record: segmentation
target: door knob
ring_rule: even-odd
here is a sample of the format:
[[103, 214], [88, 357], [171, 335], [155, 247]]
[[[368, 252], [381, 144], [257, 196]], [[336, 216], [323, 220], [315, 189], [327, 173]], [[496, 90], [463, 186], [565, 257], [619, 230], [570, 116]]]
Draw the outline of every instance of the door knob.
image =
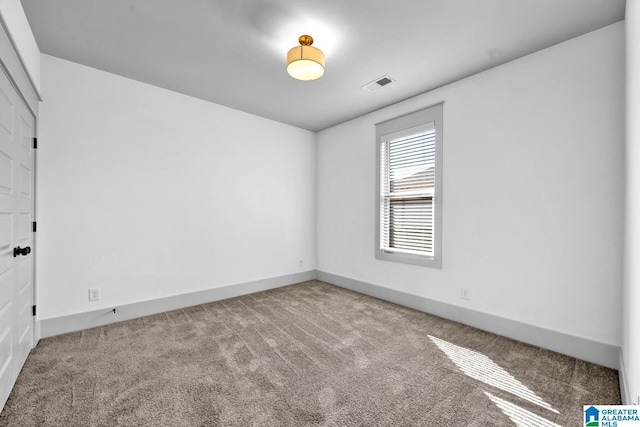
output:
[[14, 257], [16, 257], [19, 255], [25, 256], [29, 254], [31, 252], [31, 248], [29, 246], [22, 248], [18, 247], [14, 248]]

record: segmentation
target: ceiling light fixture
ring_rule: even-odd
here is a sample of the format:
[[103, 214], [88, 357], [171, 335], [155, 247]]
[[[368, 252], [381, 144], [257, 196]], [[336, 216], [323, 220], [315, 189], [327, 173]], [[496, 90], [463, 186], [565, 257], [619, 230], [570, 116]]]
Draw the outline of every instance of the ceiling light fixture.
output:
[[311, 46], [313, 42], [313, 38], [308, 35], [302, 35], [299, 39], [300, 45], [290, 49], [287, 55], [287, 71], [291, 77], [300, 80], [309, 81], [318, 79], [324, 75], [325, 57], [323, 51]]

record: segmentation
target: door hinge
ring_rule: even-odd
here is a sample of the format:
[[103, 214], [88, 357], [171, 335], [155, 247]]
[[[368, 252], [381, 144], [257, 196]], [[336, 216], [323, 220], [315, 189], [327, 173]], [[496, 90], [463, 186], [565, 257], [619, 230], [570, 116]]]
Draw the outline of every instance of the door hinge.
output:
[[34, 221], [32, 224], [32, 231], [35, 232], [37, 231], [37, 223]]
[[32, 315], [35, 316], [36, 316], [36, 305], [32, 305]]
[[37, 137], [34, 137], [33, 140], [33, 148], [36, 149], [38, 148], [37, 145], [38, 140]]

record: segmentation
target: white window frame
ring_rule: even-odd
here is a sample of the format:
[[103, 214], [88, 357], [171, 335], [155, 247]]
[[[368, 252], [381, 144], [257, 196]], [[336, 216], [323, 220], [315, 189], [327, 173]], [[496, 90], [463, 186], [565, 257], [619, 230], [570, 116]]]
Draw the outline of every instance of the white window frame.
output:
[[[442, 170], [443, 104], [441, 103], [412, 113], [376, 124], [376, 198], [375, 202], [376, 216], [376, 238], [375, 257], [382, 260], [391, 261], [438, 268], [442, 267]], [[432, 125], [435, 130], [435, 181], [433, 191], [433, 256], [397, 249], [383, 247], [383, 213], [385, 196], [383, 192], [385, 185], [382, 181], [384, 177], [382, 161], [383, 157], [382, 152], [383, 142], [422, 131]]]

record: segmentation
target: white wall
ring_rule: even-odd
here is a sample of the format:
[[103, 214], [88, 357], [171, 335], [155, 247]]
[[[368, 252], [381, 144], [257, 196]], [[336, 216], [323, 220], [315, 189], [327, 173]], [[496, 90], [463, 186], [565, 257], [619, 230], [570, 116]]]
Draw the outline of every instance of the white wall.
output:
[[39, 91], [40, 87], [40, 52], [34, 37], [21, 4], [19, 0], [0, 0], [0, 14], [18, 51], [18, 53], [37, 91]]
[[[316, 134], [53, 57], [42, 55], [42, 91], [45, 101], [41, 106], [38, 175], [38, 302], [42, 319], [54, 317], [315, 269], [315, 178]], [[88, 288], [101, 287], [102, 299], [97, 302], [88, 302]]]
[[[318, 142], [318, 179], [317, 260], [318, 270], [557, 331], [613, 345], [620, 345], [622, 257], [624, 110], [624, 38], [622, 22], [320, 132]], [[375, 185], [375, 123], [393, 118], [444, 100], [443, 266], [440, 270], [374, 259]], [[460, 287], [469, 288], [470, 301], [460, 300]]]
[[640, 0], [628, 0], [626, 10], [626, 60], [627, 94], [626, 127], [627, 131], [626, 148], [626, 204], [625, 255], [625, 282], [623, 298], [623, 330], [622, 349], [626, 378], [628, 397], [629, 403], [639, 404], [640, 386], [640, 235], [640, 124], [639, 118], [640, 114]]

